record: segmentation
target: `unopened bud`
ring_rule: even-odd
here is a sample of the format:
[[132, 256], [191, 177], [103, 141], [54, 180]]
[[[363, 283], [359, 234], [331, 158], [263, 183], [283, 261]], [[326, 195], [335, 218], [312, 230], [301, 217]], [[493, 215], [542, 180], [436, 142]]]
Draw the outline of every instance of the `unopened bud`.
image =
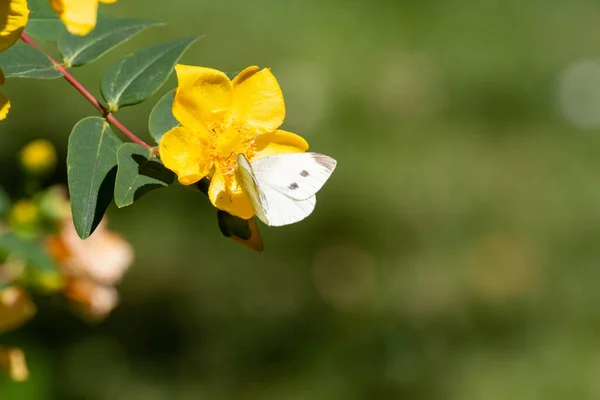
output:
[[20, 152], [20, 160], [23, 167], [29, 173], [37, 175], [51, 172], [55, 168], [57, 159], [56, 152], [52, 143], [44, 139], [37, 139], [27, 144]]
[[10, 222], [16, 229], [22, 228], [26, 228], [34, 226], [38, 220], [39, 216], [39, 212], [38, 208], [32, 201], [28, 200], [20, 200], [15, 203], [11, 210], [10, 215]]

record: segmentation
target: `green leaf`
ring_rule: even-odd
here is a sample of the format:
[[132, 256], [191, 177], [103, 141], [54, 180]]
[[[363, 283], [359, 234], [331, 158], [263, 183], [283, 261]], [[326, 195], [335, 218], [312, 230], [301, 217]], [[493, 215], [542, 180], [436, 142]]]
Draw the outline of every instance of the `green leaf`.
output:
[[162, 25], [159, 22], [134, 19], [119, 19], [108, 18], [99, 20], [94, 30], [89, 34], [85, 36], [79, 36], [73, 35], [64, 30], [60, 34], [58, 38], [58, 46], [61, 54], [67, 67], [83, 65], [95, 61], [110, 50], [127, 41], [140, 32], [152, 26]]
[[192, 43], [199, 38], [195, 37], [175, 40], [151, 46], [137, 51], [119, 60], [108, 68], [101, 81], [101, 92], [108, 105], [109, 111], [114, 112], [120, 107], [139, 103], [151, 96], [164, 84], [172, 72], [175, 65], [183, 54]]
[[117, 150], [122, 142], [114, 133], [107, 122], [99, 117], [89, 117], [83, 119], [76, 124], [69, 138], [68, 144], [67, 165], [68, 181], [74, 225], [79, 236], [84, 239], [90, 236], [99, 223], [112, 199], [117, 168]]
[[146, 194], [152, 191], [169, 185], [173, 183], [175, 179], [175, 175], [162, 164], [159, 159], [151, 155], [151, 151], [140, 146], [134, 143], [125, 143], [119, 147], [117, 154], [118, 168], [114, 190], [115, 203], [119, 208], [127, 206], [132, 204]]
[[55, 42], [58, 40], [59, 32], [65, 30], [61, 21], [57, 15], [52, 9], [48, 0], [29, 0], [28, 3], [30, 10], [28, 22], [25, 29], [25, 33], [32, 36], [37, 39]]
[[228, 213], [222, 210], [217, 210], [217, 219], [219, 228], [224, 236], [232, 238], [236, 242], [250, 249], [257, 251], [263, 251], [263, 243], [259, 228], [254, 219], [246, 220]]
[[51, 79], [58, 78], [62, 76], [55, 68], [53, 64], [37, 49], [27, 44], [18, 41], [14, 46], [5, 51], [0, 53], [0, 68], [4, 73], [5, 77], [9, 78], [13, 77], [26, 78]]
[[205, 177], [193, 184], [184, 186], [186, 188], [192, 190], [196, 192], [200, 192], [207, 196], [208, 196], [208, 190], [210, 186], [210, 179], [206, 177]]
[[173, 115], [172, 112], [172, 106], [174, 98], [174, 90], [171, 90], [160, 99], [151, 112], [149, 119], [149, 132], [156, 142], [159, 143], [163, 135], [168, 131], [175, 127], [180, 125]]

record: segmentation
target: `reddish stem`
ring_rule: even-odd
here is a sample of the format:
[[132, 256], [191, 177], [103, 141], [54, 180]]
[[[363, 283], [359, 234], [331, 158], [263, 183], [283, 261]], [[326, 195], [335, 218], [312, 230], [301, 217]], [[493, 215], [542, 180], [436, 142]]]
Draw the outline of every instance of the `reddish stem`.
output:
[[96, 99], [91, 93], [68, 72], [66, 68], [55, 60], [32, 40], [27, 34], [22, 33], [21, 38], [24, 42], [36, 48], [48, 58], [52, 62], [55, 67], [72, 86], [80, 93], [102, 114], [104, 118], [134, 142], [148, 149], [152, 149], [152, 147], [139, 138], [127, 128]]

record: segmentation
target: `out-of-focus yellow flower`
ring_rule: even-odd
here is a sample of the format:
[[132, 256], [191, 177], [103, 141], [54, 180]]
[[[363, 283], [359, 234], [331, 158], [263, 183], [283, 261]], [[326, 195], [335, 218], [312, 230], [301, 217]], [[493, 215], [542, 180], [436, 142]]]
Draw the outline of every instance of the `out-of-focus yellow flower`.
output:
[[19, 382], [27, 380], [29, 375], [29, 372], [26, 364], [24, 352], [20, 348], [0, 347], [0, 369], [5, 371], [12, 380]]
[[283, 96], [277, 81], [269, 69], [263, 69], [253, 66], [247, 68], [231, 80], [223, 72], [213, 69], [179, 64], [175, 67], [178, 80], [173, 106], [173, 114], [181, 125], [166, 133], [159, 144], [160, 155], [165, 166], [176, 173], [181, 184], [188, 185], [193, 184], [214, 171], [208, 192], [209, 198], [214, 206], [244, 219], [249, 219], [255, 214], [252, 206], [242, 191], [233, 172], [236, 165], [236, 154], [243, 153], [251, 161], [268, 155], [306, 151], [309, 145], [301, 136], [278, 129], [285, 119], [285, 108]]
[[17, 229], [24, 228], [29, 228], [33, 226], [37, 223], [39, 216], [39, 212], [38, 208], [32, 201], [28, 200], [20, 200], [14, 204], [11, 210], [9, 218], [11, 225]]
[[69, 32], [75, 35], [85, 35], [92, 31], [96, 25], [98, 8], [99, 2], [104, 3], [113, 3], [117, 0], [49, 0], [52, 7], [62, 20]]
[[15, 43], [19, 38], [28, 20], [29, 12], [26, 0], [4, 0], [0, 9], [0, 51], [4, 51]]
[[11, 331], [21, 326], [35, 314], [36, 310], [35, 306], [29, 295], [21, 288], [15, 286], [11, 286], [0, 291], [0, 333]]
[[[2, 2], [0, 9], [0, 51], [4, 51], [14, 44], [19, 38], [28, 20], [29, 12], [26, 0], [9, 0]], [[4, 95], [0, 94], [0, 120], [5, 119], [10, 108], [10, 102]], [[3, 85], [5, 80], [4, 75], [0, 69], [0, 85]]]
[[27, 144], [20, 152], [20, 162], [26, 171], [33, 174], [40, 174], [52, 171], [55, 167], [57, 158], [55, 149], [50, 141], [43, 139], [37, 139]]

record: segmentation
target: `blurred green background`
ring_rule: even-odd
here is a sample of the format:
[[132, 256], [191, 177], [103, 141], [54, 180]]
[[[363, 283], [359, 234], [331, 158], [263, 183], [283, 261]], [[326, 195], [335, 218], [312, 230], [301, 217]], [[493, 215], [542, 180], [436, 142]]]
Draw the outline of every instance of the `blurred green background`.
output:
[[[41, 298], [36, 319], [0, 340], [25, 349], [32, 377], [26, 384], [0, 383], [0, 399], [316, 399], [528, 399], [600, 399], [600, 82], [600, 3], [587, 0], [411, 0], [166, 1], [123, 0], [101, 9], [112, 16], [164, 20], [169, 25], [146, 32], [95, 63], [72, 72], [96, 94], [102, 72], [119, 57], [145, 45], [183, 36], [206, 34], [184, 57], [182, 62], [236, 72], [251, 64], [271, 67], [282, 88], [288, 109], [284, 129], [304, 135], [313, 149], [338, 159], [338, 168], [320, 194], [316, 212], [302, 223], [282, 228], [261, 227], [266, 251], [257, 255], [220, 235], [214, 211], [203, 195], [177, 186], [153, 193], [130, 208], [109, 208], [110, 227], [126, 236], [136, 249], [136, 262], [121, 285], [121, 305], [102, 325], [89, 327], [70, 313], [59, 299]], [[11, 181], [16, 152], [31, 138], [50, 137], [65, 162], [67, 138], [74, 123], [96, 111], [63, 81], [9, 80], [2, 90], [12, 99], [12, 113], [0, 128], [0, 173], [4, 182]], [[147, 141], [147, 115], [160, 96], [177, 84], [173, 76], [163, 90], [145, 103], [119, 111], [120, 120]], [[57, 182], [67, 181], [64, 164], [55, 176]]]

